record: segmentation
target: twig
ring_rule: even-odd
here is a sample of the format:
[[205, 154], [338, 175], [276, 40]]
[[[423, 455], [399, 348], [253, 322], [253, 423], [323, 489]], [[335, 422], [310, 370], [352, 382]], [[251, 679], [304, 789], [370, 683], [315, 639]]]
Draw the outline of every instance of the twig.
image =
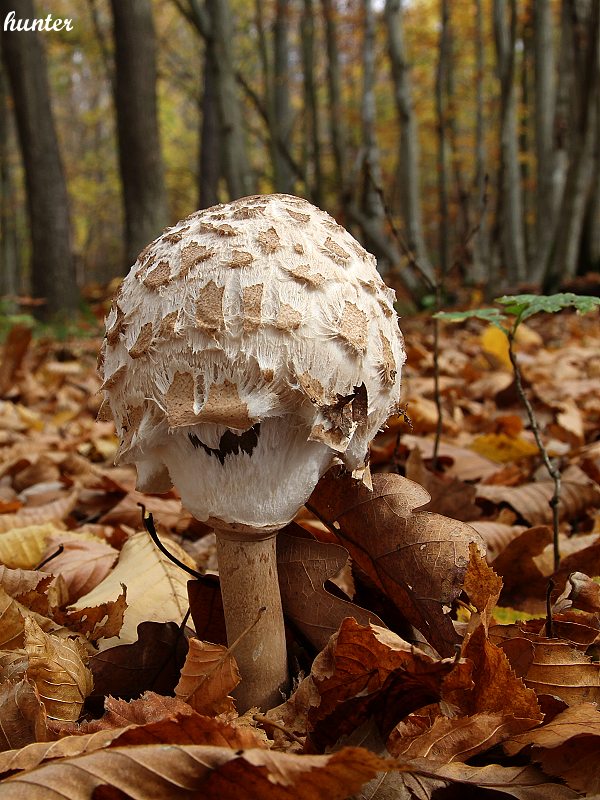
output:
[[551, 577], [548, 582], [546, 596], [546, 638], [554, 638], [554, 634], [551, 599], [551, 594], [555, 586], [554, 582]]
[[198, 580], [202, 580], [205, 576], [201, 573], [193, 569], [180, 560], [175, 556], [163, 545], [158, 536], [153, 520], [153, 516], [151, 512], [146, 513], [145, 504], [139, 503], [137, 504], [142, 510], [142, 519], [144, 527], [149, 534], [153, 542], [164, 555], [171, 561], [179, 567]]
[[531, 404], [524, 390], [522, 382], [522, 376], [514, 348], [514, 338], [519, 319], [507, 333], [509, 346], [508, 351], [510, 361], [514, 371], [517, 392], [526, 410], [535, 441], [546, 468], [554, 484], [554, 491], [550, 503], [553, 514], [553, 543], [554, 571], [556, 572], [560, 565], [559, 532], [559, 508], [561, 492], [561, 475], [559, 470], [552, 461], [541, 438], [538, 422]]
[[34, 569], [39, 570], [45, 566], [52, 560], [61, 554], [64, 550], [64, 545], [60, 544], [55, 552], [54, 552], [39, 563]]
[[262, 726], [267, 726], [276, 729], [280, 731], [289, 738], [304, 747], [305, 742], [299, 737], [291, 731], [286, 728], [280, 723], [273, 721], [261, 714], [255, 713], [252, 718]]

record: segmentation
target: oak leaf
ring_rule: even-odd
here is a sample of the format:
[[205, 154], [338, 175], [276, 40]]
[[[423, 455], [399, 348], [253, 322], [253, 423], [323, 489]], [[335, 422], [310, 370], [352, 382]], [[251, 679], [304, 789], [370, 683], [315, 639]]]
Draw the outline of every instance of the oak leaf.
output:
[[447, 613], [460, 593], [469, 558], [469, 542], [475, 542], [484, 551], [479, 535], [467, 524], [438, 515], [418, 510], [429, 501], [429, 494], [420, 486], [396, 474], [378, 474], [373, 476], [373, 492], [337, 468], [333, 468], [321, 480], [310, 498], [309, 506], [337, 532], [339, 542], [347, 548], [353, 560], [391, 600], [410, 623], [416, 627], [441, 655], [452, 655], [459, 638]]

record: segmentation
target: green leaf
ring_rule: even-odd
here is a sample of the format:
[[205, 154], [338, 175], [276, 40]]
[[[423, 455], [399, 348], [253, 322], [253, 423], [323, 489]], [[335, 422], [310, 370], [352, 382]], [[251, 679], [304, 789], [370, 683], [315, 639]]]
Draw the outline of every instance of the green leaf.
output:
[[528, 294], [503, 296], [495, 299], [495, 302], [502, 304], [505, 308], [506, 313], [516, 316], [518, 323], [540, 312], [549, 313], [555, 313], [567, 307], [575, 308], [580, 313], [589, 313], [600, 306], [600, 298], [592, 296], [583, 296], [570, 293], [558, 293], [553, 295], [536, 295]]
[[506, 328], [504, 324], [506, 321], [506, 317], [498, 308], [485, 308], [481, 309], [474, 309], [466, 311], [456, 312], [439, 312], [433, 315], [433, 317], [449, 322], [462, 322], [471, 319], [479, 319], [494, 325], [506, 333]]

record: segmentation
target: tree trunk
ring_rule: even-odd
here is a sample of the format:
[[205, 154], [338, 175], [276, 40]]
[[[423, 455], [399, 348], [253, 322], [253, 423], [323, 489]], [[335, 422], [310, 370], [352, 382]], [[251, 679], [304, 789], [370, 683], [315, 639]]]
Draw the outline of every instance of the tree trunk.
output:
[[336, 17], [337, 11], [335, 0], [322, 0], [325, 26], [327, 57], [327, 79], [329, 98], [329, 114], [331, 142], [335, 167], [334, 172], [335, 187], [337, 185], [342, 207], [346, 207], [348, 203], [346, 188], [347, 177], [345, 173], [346, 167], [346, 137], [342, 113], [342, 105], [340, 63], [338, 44], [339, 37]]
[[139, 252], [162, 231], [168, 220], [165, 184], [157, 115], [156, 84], [156, 41], [150, 0], [111, 0], [114, 28], [115, 50], [115, 101], [117, 116], [120, 172], [122, 181], [125, 216], [125, 250], [126, 264], [133, 264]]
[[218, 187], [220, 175], [221, 155], [219, 128], [219, 120], [217, 103], [215, 58], [211, 40], [205, 40], [204, 72], [203, 77], [203, 89], [201, 101], [201, 125], [199, 147], [199, 208], [206, 208], [218, 204]]
[[228, 0], [207, 0], [206, 5], [210, 21], [210, 34], [215, 48], [216, 82], [218, 93], [218, 103], [223, 159], [223, 170], [230, 198], [238, 198], [252, 193], [254, 184], [246, 147], [242, 109], [237, 89], [234, 56], [232, 13]]
[[574, 84], [577, 88], [574, 110], [571, 115], [573, 122], [569, 151], [569, 166], [560, 211], [558, 215], [557, 238], [552, 258], [546, 273], [544, 283], [547, 289], [554, 289], [561, 281], [571, 278], [576, 274], [585, 214], [589, 199], [595, 163], [594, 158], [598, 127], [598, 95], [600, 88], [600, 6], [594, 1], [579, 17], [575, 0], [565, 0], [571, 5], [573, 16], [577, 23], [574, 27], [575, 36], [573, 42], [576, 73]]
[[273, 111], [271, 138], [275, 140], [274, 157], [274, 183], [276, 192], [292, 193], [294, 185], [294, 176], [289, 163], [281, 149], [280, 143], [289, 144], [292, 131], [290, 96], [291, 92], [289, 68], [289, 26], [290, 4], [289, 0], [276, 0], [276, 14], [273, 29], [273, 49], [274, 55], [273, 62], [274, 66], [273, 73]]
[[[8, 114], [8, 90], [5, 74], [0, 57], [0, 263], [2, 267], [0, 271], [0, 297], [5, 296], [15, 297], [18, 293], [19, 279], [18, 241], [16, 231], [16, 222], [15, 218], [16, 200], [14, 193], [13, 171], [10, 163], [11, 141]], [[9, 301], [14, 311], [16, 307], [13, 301]]]
[[474, 240], [474, 246], [473, 281], [477, 284], [482, 284], [491, 278], [490, 246], [487, 213], [487, 178], [484, 115], [484, 92], [483, 88], [485, 69], [485, 56], [482, 0], [476, 0], [476, 119], [475, 148], [476, 154], [475, 183], [477, 202], [477, 218], [476, 222], [477, 230]]
[[304, 12], [301, 23], [302, 56], [304, 80], [305, 126], [306, 151], [307, 155], [306, 183], [308, 194], [312, 202], [320, 207], [323, 194], [323, 181], [321, 161], [320, 122], [314, 68], [315, 57], [314, 48], [314, 17], [315, 13], [313, 0], [304, 0]]
[[407, 246], [414, 255], [422, 271], [433, 281], [434, 273], [428, 256], [423, 233], [419, 167], [420, 161], [417, 122], [412, 99], [412, 91], [409, 65], [404, 42], [401, 0], [386, 0], [385, 13], [388, 35], [388, 46], [396, 107], [400, 123], [399, 157], [398, 162], [398, 180], [402, 213]]
[[509, 0], [511, 22], [509, 27], [506, 16], [507, 4], [506, 0], [494, 0], [494, 29], [497, 58], [497, 68], [501, 91], [500, 128], [499, 226], [504, 273], [509, 283], [514, 285], [526, 278], [526, 264], [523, 225], [523, 209], [519, 162], [515, 83], [514, 74], [517, 12], [516, 7], [516, 0]]
[[[384, 229], [385, 212], [380, 193], [382, 189], [382, 180], [379, 153], [376, 136], [375, 65], [375, 18], [371, 0], [362, 0], [364, 16], [363, 61], [363, 86], [361, 110], [362, 133], [364, 153], [364, 175], [360, 207], [364, 216], [371, 221], [369, 227], [363, 231], [372, 249], [378, 250], [377, 241], [372, 238], [369, 232], [372, 229]], [[385, 258], [385, 253], [375, 251], [375, 255]]]
[[450, 53], [449, 52], [450, 38], [449, 23], [449, 7], [448, 0], [441, 0], [441, 23], [435, 86], [435, 93], [438, 141], [437, 160], [438, 191], [439, 241], [438, 249], [439, 257], [440, 274], [442, 282], [447, 274], [450, 264], [449, 212], [448, 167], [447, 114], [447, 101], [446, 92]]
[[[31, 259], [31, 285], [33, 296], [46, 299], [45, 305], [40, 309], [40, 316], [49, 317], [61, 311], [68, 312], [77, 308], [79, 296], [76, 284], [74, 261], [70, 244], [70, 224], [67, 189], [55, 129], [48, 84], [44, 51], [37, 31], [5, 31], [1, 33], [3, 53], [12, 94], [25, 173], [32, 248]], [[37, 13], [31, 0], [0, 0], [0, 14], [3, 20], [10, 11], [14, 11], [16, 19], [34, 19]]]
[[535, 254], [533, 262], [532, 277], [537, 281], [541, 279], [544, 273], [554, 238], [556, 205], [554, 142], [553, 138], [556, 98], [555, 60], [554, 55], [552, 13], [552, 4], [550, 0], [537, 0], [533, 3], [534, 15], [534, 28], [535, 120], [536, 178], [536, 217]]

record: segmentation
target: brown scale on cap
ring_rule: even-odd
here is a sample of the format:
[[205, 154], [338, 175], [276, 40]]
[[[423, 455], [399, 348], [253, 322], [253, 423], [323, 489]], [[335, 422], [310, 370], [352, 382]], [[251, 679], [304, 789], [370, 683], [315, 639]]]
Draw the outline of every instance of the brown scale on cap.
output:
[[258, 233], [257, 240], [264, 253], [274, 253], [280, 246], [280, 239], [275, 228], [271, 227], [268, 229]]
[[243, 288], [243, 328], [246, 333], [256, 330], [261, 325], [261, 312], [263, 292], [263, 284], [257, 284]]
[[196, 327], [206, 333], [213, 334], [224, 329], [223, 302], [224, 286], [218, 286], [212, 280], [197, 292], [196, 309]]
[[143, 280], [143, 284], [149, 289], [154, 290], [158, 289], [171, 281], [171, 276], [170, 265], [168, 261], [163, 260], [150, 272], [146, 276]]
[[225, 262], [225, 265], [232, 268], [247, 267], [254, 261], [254, 256], [249, 252], [238, 250], [233, 250], [230, 255], [229, 260]]
[[146, 355], [151, 344], [153, 336], [153, 327], [152, 323], [145, 323], [142, 327], [134, 344], [129, 350], [130, 357], [136, 359]]

